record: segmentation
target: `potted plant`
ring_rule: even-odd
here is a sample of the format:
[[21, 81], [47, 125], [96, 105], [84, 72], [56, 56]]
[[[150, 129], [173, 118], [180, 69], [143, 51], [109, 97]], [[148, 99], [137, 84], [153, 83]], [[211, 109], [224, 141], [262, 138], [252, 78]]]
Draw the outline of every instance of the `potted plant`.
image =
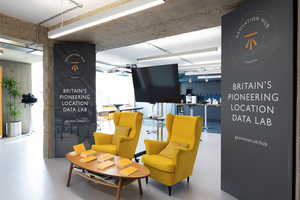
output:
[[22, 96], [22, 90], [19, 90], [18, 87], [19, 83], [16, 81], [14, 77], [10, 78], [11, 77], [7, 77], [2, 80], [2, 88], [7, 91], [8, 95], [9, 95], [9, 99], [5, 104], [5, 105], [8, 109], [8, 113], [10, 120], [9, 122], [6, 122], [6, 136], [11, 137], [17, 136], [21, 135], [21, 122], [16, 120], [21, 117], [21, 113], [18, 109], [18, 106], [16, 102], [17, 99]]

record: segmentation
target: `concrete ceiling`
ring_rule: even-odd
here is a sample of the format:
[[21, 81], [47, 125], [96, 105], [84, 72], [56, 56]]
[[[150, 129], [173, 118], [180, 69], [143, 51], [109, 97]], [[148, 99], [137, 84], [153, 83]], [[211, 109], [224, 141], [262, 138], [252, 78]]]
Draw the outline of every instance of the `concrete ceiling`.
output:
[[[116, 69], [120, 70], [129, 64], [135, 64], [139, 67], [153, 66], [176, 63], [178, 64], [180, 73], [190, 72], [202, 74], [207, 74], [212, 72], [221, 73], [221, 26], [211, 28], [163, 38], [149, 41], [133, 45], [122, 47], [101, 51], [98, 52], [96, 57], [97, 61], [102, 61], [97, 63], [97, 69], [104, 71], [108, 69]], [[144, 62], [138, 62], [137, 58], [162, 55], [169, 55], [168, 53], [186, 52], [186, 51], [210, 48], [213, 47], [217, 47], [218, 51], [214, 52], [197, 54], [170, 58], [166, 59], [152, 60]], [[108, 63], [112, 66], [105, 65], [100, 63]], [[119, 68], [116, 66], [122, 66]]]
[[48, 27], [61, 23], [62, 20], [68, 20], [81, 15], [110, 4], [115, 2], [118, 0], [74, 0], [75, 4], [68, 0], [49, 0], [51, 1], [43, 0], [15, 0], [11, 1], [5, 0], [0, 0], [0, 13], [6, 14], [15, 18], [24, 20], [32, 23], [37, 24], [57, 14], [59, 14], [63, 11], [70, 9], [77, 6], [75, 3], [81, 4], [83, 6], [78, 8], [51, 20], [43, 24], [43, 26]]
[[[156, 50], [156, 52], [149, 53], [149, 49], [143, 52], [139, 50], [135, 52], [135, 48], [131, 48], [131, 52], [134, 56], [127, 55], [131, 45], [136, 44], [142, 45], [144, 42], [151, 41], [156, 45], [161, 45], [160, 47], [172, 52], [185, 51], [202, 48], [208, 45], [199, 45], [199, 42], [188, 40], [190, 36], [183, 33], [193, 32], [197, 34], [197, 31], [213, 27], [217, 27], [221, 25], [221, 16], [244, 4], [248, 0], [165, 0], [164, 4], [96, 26], [57, 38], [55, 42], [86, 42], [96, 44], [97, 51], [108, 54], [108, 53], [120, 55], [123, 49], [124, 57], [140, 57], [149, 56], [149, 54], [153, 54], [157, 55], [164, 52]], [[15, 1], [0, 0], [0, 13], [35, 24], [37, 24], [50, 17], [76, 5], [69, 0], [54, 0], [50, 1], [28, 0], [13, 0]], [[92, 15], [128, 2], [133, 0], [75, 0], [75, 2], [82, 4], [83, 8], [78, 8], [67, 13], [52, 20], [41, 25], [50, 30], [54, 29], [60, 26], [63, 18], [65, 25]], [[184, 34], [180, 41], [176, 39], [178, 44], [172, 44], [166, 45], [162, 38], [167, 40], [173, 35]], [[218, 44], [210, 44], [216, 46], [220, 45], [220, 26], [219, 29], [219, 35], [216, 40]], [[199, 61], [191, 59], [196, 65]], [[188, 42], [184, 43], [185, 39]]]
[[[97, 47], [97, 50], [102, 50], [131, 45], [155, 39], [196, 31], [221, 25], [221, 16], [235, 8], [246, 2], [246, 0], [165, 0], [164, 4], [127, 16], [80, 31], [63, 36], [57, 39], [59, 41], [69, 42], [71, 41], [96, 43]], [[79, 21], [82, 18], [78, 18]]]

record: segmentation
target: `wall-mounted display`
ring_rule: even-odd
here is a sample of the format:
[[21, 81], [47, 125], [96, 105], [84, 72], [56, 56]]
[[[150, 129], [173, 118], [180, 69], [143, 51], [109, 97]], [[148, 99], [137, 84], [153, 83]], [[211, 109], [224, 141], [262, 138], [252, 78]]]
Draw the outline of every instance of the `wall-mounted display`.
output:
[[148, 67], [136, 68], [132, 68], [132, 74], [135, 94], [136, 102], [142, 102], [157, 103], [161, 102], [174, 103], [180, 103], [181, 99], [180, 98], [180, 91], [178, 71], [178, 64], [171, 64], [167, 65], [164, 65]]

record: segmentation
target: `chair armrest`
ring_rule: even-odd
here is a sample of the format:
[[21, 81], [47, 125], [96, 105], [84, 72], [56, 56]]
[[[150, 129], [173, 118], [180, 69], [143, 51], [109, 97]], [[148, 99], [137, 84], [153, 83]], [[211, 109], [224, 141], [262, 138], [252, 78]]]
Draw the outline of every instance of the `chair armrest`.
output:
[[193, 159], [191, 158], [195, 157], [193, 155], [192, 149], [185, 148], [181, 147], [177, 147], [174, 149], [173, 158], [173, 164], [176, 164], [177, 165], [181, 163], [191, 163]]
[[136, 149], [136, 145], [137, 145], [134, 137], [119, 136], [117, 139], [116, 146], [118, 154], [118, 156], [119, 156], [126, 158], [131, 159], [135, 156], [134, 155]]
[[93, 133], [94, 137], [95, 145], [110, 144], [111, 144], [113, 135], [109, 134], [102, 133], [98, 132], [94, 132], [94, 135]]
[[119, 136], [117, 140], [117, 144], [118, 142], [119, 144], [123, 142], [133, 141], [131, 140], [135, 139], [133, 137]]
[[167, 142], [163, 142], [152, 140], [147, 139], [145, 140], [144, 141], [146, 148], [146, 154], [149, 155], [153, 155], [158, 154], [166, 147], [168, 143]]
[[176, 171], [175, 174], [174, 181], [177, 182], [192, 175], [195, 161], [196, 157], [196, 154], [195, 149], [188, 149], [181, 147], [176, 147], [173, 154], [173, 163], [175, 166]]

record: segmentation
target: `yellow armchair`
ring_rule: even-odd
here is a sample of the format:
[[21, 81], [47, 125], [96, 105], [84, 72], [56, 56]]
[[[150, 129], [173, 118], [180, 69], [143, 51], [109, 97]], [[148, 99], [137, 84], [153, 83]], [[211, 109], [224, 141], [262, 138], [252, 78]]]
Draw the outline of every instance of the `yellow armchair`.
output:
[[[171, 196], [171, 186], [186, 178], [189, 182], [189, 177], [192, 175], [202, 131], [203, 122], [203, 118], [199, 116], [195, 117], [187, 116], [183, 116], [168, 114], [166, 118], [166, 127], [168, 132], [168, 136], [166, 142], [162, 142], [151, 140], [146, 139], [144, 142], [146, 147], [146, 154], [142, 156], [142, 161], [144, 165], [150, 170], [150, 177], [156, 180], [169, 187], [169, 196]], [[149, 179], [146, 179], [147, 184]]]
[[113, 139], [114, 135], [97, 132], [94, 132], [94, 137], [95, 145], [92, 145], [92, 149], [98, 152], [108, 153], [130, 159], [132, 159], [134, 156], [139, 138], [140, 134], [141, 126], [142, 126], [143, 114], [140, 112], [135, 113], [131, 112], [123, 112], [115, 111], [113, 117], [114, 115], [114, 123], [117, 128], [117, 126], [126, 127], [130, 127], [130, 130], [128, 136], [118, 136], [114, 145]]

